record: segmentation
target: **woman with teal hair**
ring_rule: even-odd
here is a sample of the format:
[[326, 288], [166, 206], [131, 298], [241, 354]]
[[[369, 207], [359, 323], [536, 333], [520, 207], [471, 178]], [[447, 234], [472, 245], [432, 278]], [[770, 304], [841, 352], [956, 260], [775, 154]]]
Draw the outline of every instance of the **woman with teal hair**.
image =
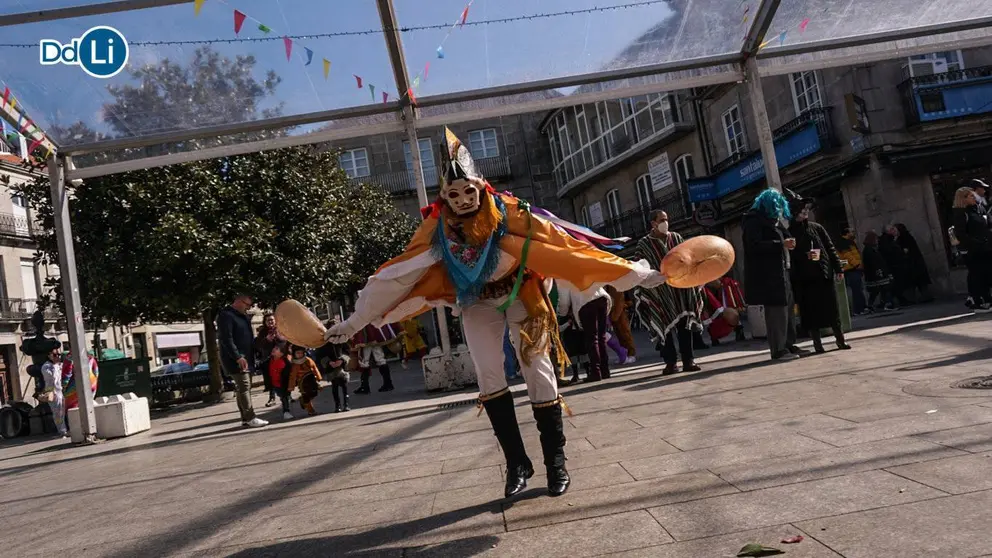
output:
[[792, 285], [790, 279], [791, 253], [796, 244], [788, 228], [791, 213], [788, 199], [781, 193], [769, 187], [757, 196], [751, 208], [743, 217], [743, 233], [745, 274], [745, 297], [749, 303], [764, 306], [767, 337], [772, 360], [792, 360], [809, 353], [796, 347], [796, 328]]

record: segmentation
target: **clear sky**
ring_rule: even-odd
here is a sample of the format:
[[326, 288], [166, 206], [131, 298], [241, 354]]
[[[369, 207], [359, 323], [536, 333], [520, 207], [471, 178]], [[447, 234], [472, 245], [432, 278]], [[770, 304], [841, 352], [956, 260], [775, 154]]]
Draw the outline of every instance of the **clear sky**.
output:
[[[430, 62], [429, 78], [421, 83], [419, 96], [568, 75], [598, 70], [642, 33], [672, 14], [664, 3], [590, 14], [455, 29], [444, 45], [445, 59], [438, 59], [436, 49], [446, 35], [446, 30], [411, 31], [401, 34], [411, 79]], [[206, 0], [199, 17], [194, 17], [192, 4], [5, 28], [0, 43], [36, 43], [47, 37], [65, 42], [95, 25], [110, 25], [120, 30], [129, 41], [233, 39], [233, 9], [239, 9], [248, 15], [240, 36], [262, 36], [254, 17], [272, 29], [271, 36], [375, 29], [380, 26], [374, 0]], [[213, 45], [218, 51], [229, 56], [252, 54], [257, 58], [256, 76], [271, 68], [284, 79], [277, 92], [286, 115], [372, 103], [369, 84], [376, 85], [376, 102], [381, 102], [383, 89], [393, 98], [396, 92], [382, 34], [302, 40], [295, 44], [292, 61], [287, 62], [283, 41]], [[0, 47], [0, 79], [25, 103], [30, 114], [44, 126], [55, 123], [65, 125], [81, 120], [101, 130], [102, 105], [109, 101], [106, 86], [128, 82], [126, 72], [106, 81], [89, 77], [76, 67], [39, 65], [37, 46], [31, 49]], [[626, 3], [632, 0], [474, 0], [468, 21], [528, 15]], [[394, 0], [401, 26], [455, 22], [468, 0]], [[132, 46], [128, 67], [165, 59], [188, 61], [196, 46]], [[91, 0], [5, 0], [0, 14], [98, 2]], [[303, 45], [315, 51], [313, 64], [304, 68]], [[324, 81], [321, 58], [332, 61], [330, 78]], [[358, 89], [353, 74], [362, 76], [365, 88]]]

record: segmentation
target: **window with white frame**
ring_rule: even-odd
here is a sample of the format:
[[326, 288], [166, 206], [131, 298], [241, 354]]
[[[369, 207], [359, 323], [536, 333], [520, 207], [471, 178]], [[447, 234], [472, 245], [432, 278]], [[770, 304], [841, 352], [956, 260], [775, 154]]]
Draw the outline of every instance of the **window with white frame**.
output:
[[687, 191], [688, 184], [688, 180], [695, 177], [692, 154], [685, 154], [680, 156], [675, 160], [674, 165], [677, 180], [681, 191]]
[[587, 227], [591, 226], [589, 215], [588, 206], [583, 205], [580, 210], [580, 224]]
[[810, 109], [822, 106], [822, 99], [819, 87], [817, 75], [815, 71], [805, 71], [790, 74], [790, 78], [791, 86], [796, 114], [800, 115]]
[[[418, 142], [421, 161], [421, 165], [424, 170], [433, 169], [435, 164], [432, 146], [430, 138], [419, 138]], [[407, 172], [413, 170], [413, 163], [411, 150], [409, 141], [404, 141], [403, 146]]]
[[370, 176], [370, 168], [366, 148], [347, 150], [339, 155], [339, 162], [341, 167], [350, 178], [356, 178]]
[[609, 219], [618, 219], [622, 212], [620, 202], [620, 197], [618, 189], [613, 189], [607, 193], [606, 197], [608, 216]]
[[639, 206], [642, 210], [646, 211], [650, 209], [654, 199], [651, 179], [650, 174], [644, 174], [636, 179], [635, 184]]
[[742, 121], [739, 105], [735, 105], [723, 113], [722, 119], [729, 155], [734, 155], [746, 151], [747, 147], [746, 137]]
[[486, 129], [469, 131], [469, 148], [473, 157], [477, 159], [495, 157], [499, 155], [499, 151], [496, 131], [495, 127]]
[[628, 151], [633, 145], [673, 129], [673, 125], [682, 121], [677, 94], [662, 93], [598, 102], [594, 104], [573, 107], [560, 110], [550, 120], [547, 131], [556, 166], [555, 175], [561, 187], [581, 175]]

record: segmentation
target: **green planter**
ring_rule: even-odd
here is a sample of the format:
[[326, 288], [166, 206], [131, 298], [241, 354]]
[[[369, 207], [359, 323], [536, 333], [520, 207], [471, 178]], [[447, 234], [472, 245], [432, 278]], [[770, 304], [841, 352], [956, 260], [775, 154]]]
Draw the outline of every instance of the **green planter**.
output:
[[99, 365], [100, 373], [97, 393], [97, 397], [134, 393], [140, 397], [152, 398], [152, 389], [150, 379], [150, 359], [114, 359], [116, 360], [101, 361]]
[[[843, 279], [839, 281], [834, 280], [835, 291], [842, 331], [845, 333], [852, 331], [852, 323], [846, 283]], [[830, 336], [834, 333], [828, 327], [821, 330], [821, 336]]]

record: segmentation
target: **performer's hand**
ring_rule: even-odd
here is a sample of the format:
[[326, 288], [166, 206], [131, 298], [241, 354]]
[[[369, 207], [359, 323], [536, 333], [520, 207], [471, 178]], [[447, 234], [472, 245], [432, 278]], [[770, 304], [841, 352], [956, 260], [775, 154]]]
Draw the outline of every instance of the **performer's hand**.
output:
[[334, 325], [325, 332], [324, 337], [325, 342], [336, 344], [341, 344], [346, 342], [357, 333], [360, 328], [353, 326], [351, 319], [349, 319]]
[[662, 273], [657, 271], [653, 271], [640, 285], [641, 287], [650, 288], [656, 288], [666, 283], [667, 277]]

